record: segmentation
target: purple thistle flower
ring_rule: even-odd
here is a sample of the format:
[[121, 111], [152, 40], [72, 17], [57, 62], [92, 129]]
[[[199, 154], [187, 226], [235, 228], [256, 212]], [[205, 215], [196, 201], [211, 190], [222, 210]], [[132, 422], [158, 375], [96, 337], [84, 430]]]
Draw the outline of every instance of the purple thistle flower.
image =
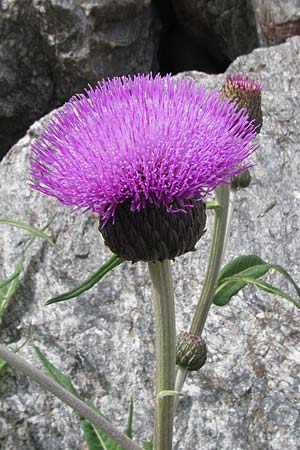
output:
[[84, 208], [99, 214], [103, 228], [114, 216], [118, 206], [127, 203], [132, 212], [142, 211], [148, 203], [169, 213], [185, 211], [193, 206], [195, 200], [201, 200], [218, 185], [250, 165], [243, 162], [256, 147], [251, 141], [255, 136], [255, 126], [249, 122], [246, 110], [237, 108], [232, 102], [223, 99], [214, 91], [207, 94], [202, 87], [184, 79], [173, 79], [169, 76], [138, 75], [133, 78], [127, 77], [117, 78], [101, 83], [94, 89], [90, 86], [84, 94], [78, 94], [71, 98], [46, 126], [39, 138], [32, 144], [33, 154], [30, 160], [31, 187], [55, 198], [67, 205], [74, 205], [77, 209]]

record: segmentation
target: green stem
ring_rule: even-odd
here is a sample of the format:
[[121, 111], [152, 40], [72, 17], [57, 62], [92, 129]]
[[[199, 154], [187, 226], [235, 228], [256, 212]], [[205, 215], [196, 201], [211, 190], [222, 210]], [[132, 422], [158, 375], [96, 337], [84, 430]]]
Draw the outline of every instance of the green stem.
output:
[[[177, 369], [176, 373], [175, 386], [175, 391], [180, 392], [184, 383], [186, 377], [187, 371], [187, 370], [182, 367], [178, 366]], [[175, 404], [177, 404], [179, 399], [179, 397], [177, 397], [175, 401]]]
[[230, 232], [235, 203], [236, 197], [236, 190], [230, 189], [229, 202], [227, 216], [226, 230], [225, 233], [223, 248], [221, 264], [223, 260], [226, 253], [229, 238]]
[[79, 399], [39, 370], [33, 367], [24, 360], [24, 359], [10, 351], [4, 346], [0, 344], [0, 357], [4, 359], [14, 369], [22, 372], [32, 380], [39, 384], [42, 388], [50, 392], [69, 406], [82, 417], [88, 420], [90, 423], [104, 432], [120, 445], [125, 450], [141, 450], [141, 448], [135, 444], [125, 435], [119, 431], [109, 422], [101, 416]]
[[201, 336], [207, 317], [210, 308], [214, 297], [215, 289], [216, 284], [221, 264], [224, 243], [227, 224], [230, 190], [230, 184], [221, 184], [216, 190], [216, 199], [220, 207], [220, 208], [215, 209], [215, 217], [209, 261], [205, 279], [200, 298], [195, 311], [190, 330], [191, 333]]
[[174, 295], [170, 265], [170, 262], [168, 260], [161, 262], [150, 262], [148, 265], [152, 283], [155, 323], [156, 359], [156, 402], [154, 432], [153, 450], [172, 450], [173, 423], [174, 413], [174, 396], [166, 396], [162, 398], [158, 398], [158, 394], [163, 391], [169, 390], [173, 391], [175, 384], [176, 343]]
[[[225, 237], [229, 230], [228, 218], [228, 214], [230, 194], [230, 184], [221, 184], [216, 190], [216, 197], [215, 199], [219, 207], [215, 208], [215, 217], [208, 266], [204, 283], [199, 300], [194, 315], [190, 329], [191, 333], [201, 336], [208, 314], [210, 308], [214, 297], [216, 284], [224, 252]], [[176, 375], [176, 390], [181, 391], [187, 374], [186, 370], [178, 367]]]

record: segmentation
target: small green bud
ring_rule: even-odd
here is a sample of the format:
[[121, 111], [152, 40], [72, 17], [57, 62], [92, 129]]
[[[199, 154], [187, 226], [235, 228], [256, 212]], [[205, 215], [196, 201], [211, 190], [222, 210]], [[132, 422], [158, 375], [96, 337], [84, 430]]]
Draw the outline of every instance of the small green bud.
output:
[[249, 170], [247, 168], [246, 170], [231, 177], [231, 188], [235, 190], [239, 190], [239, 189], [248, 187], [250, 185], [251, 181], [251, 175]]
[[207, 349], [205, 341], [199, 336], [186, 332], [182, 332], [177, 336], [176, 355], [176, 365], [177, 365], [190, 371], [196, 371], [200, 369], [205, 363], [207, 358]]
[[259, 133], [263, 121], [262, 117], [261, 102], [261, 85], [253, 80], [236, 75], [232, 76], [228, 74], [222, 87], [221, 94], [222, 98], [227, 98], [236, 103], [239, 109], [243, 108], [247, 109], [250, 120], [254, 122], [257, 127], [256, 129], [256, 133]]

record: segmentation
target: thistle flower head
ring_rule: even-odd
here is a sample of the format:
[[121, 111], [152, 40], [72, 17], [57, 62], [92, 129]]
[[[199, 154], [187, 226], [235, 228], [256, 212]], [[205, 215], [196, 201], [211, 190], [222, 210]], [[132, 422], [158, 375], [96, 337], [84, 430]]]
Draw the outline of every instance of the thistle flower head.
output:
[[227, 75], [222, 87], [222, 92], [221, 94], [223, 98], [228, 98], [232, 101], [235, 102], [238, 108], [246, 108], [248, 112], [250, 120], [253, 120], [256, 126], [256, 132], [258, 133], [262, 125], [261, 96], [262, 86], [254, 80], [242, 77], [239, 75]]
[[182, 332], [177, 336], [176, 343], [176, 365], [177, 365], [190, 371], [196, 371], [200, 369], [205, 363], [207, 359], [207, 347], [205, 341], [200, 336], [196, 335], [186, 332]]
[[[206, 93], [202, 87], [184, 79], [173, 79], [169, 76], [138, 75], [133, 78], [128, 77], [116, 78], [98, 84], [96, 88], [89, 87], [84, 94], [77, 94], [58, 111], [32, 146], [33, 152], [31, 159], [31, 186], [77, 209], [90, 210], [100, 215], [101, 229], [113, 224], [120, 210], [126, 206], [126, 212], [140, 214], [149, 207], [152, 212], [160, 210], [165, 213], [184, 215], [218, 185], [248, 167], [248, 163], [243, 162], [256, 146], [251, 142], [255, 135], [255, 127], [249, 120], [245, 110], [240, 110], [230, 101], [221, 99], [217, 92]], [[191, 244], [183, 252], [191, 250], [195, 244]], [[153, 218], [154, 222], [159, 223], [160, 219]]]
[[231, 187], [233, 190], [237, 190], [241, 189], [246, 188], [250, 185], [251, 181], [251, 175], [249, 169], [246, 169], [244, 172], [237, 174], [232, 177], [231, 178]]

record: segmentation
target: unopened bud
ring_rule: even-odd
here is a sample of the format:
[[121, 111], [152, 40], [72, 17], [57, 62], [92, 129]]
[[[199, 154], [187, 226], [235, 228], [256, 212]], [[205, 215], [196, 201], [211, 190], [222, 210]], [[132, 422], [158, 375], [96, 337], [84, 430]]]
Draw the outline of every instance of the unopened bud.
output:
[[196, 371], [200, 369], [205, 363], [207, 358], [207, 349], [205, 341], [199, 336], [186, 332], [182, 332], [177, 336], [176, 357], [176, 365], [177, 365], [190, 371]]
[[249, 170], [247, 168], [246, 170], [231, 177], [231, 188], [235, 190], [239, 190], [239, 189], [248, 187], [250, 185], [251, 181], [251, 175]]
[[250, 120], [254, 122], [257, 127], [255, 132], [259, 133], [263, 121], [262, 117], [261, 102], [261, 85], [253, 80], [246, 78], [244, 78], [239, 75], [227, 75], [226, 79], [222, 87], [221, 94], [222, 98], [227, 98], [236, 103], [239, 109], [242, 108], [246, 108], [247, 109]]

